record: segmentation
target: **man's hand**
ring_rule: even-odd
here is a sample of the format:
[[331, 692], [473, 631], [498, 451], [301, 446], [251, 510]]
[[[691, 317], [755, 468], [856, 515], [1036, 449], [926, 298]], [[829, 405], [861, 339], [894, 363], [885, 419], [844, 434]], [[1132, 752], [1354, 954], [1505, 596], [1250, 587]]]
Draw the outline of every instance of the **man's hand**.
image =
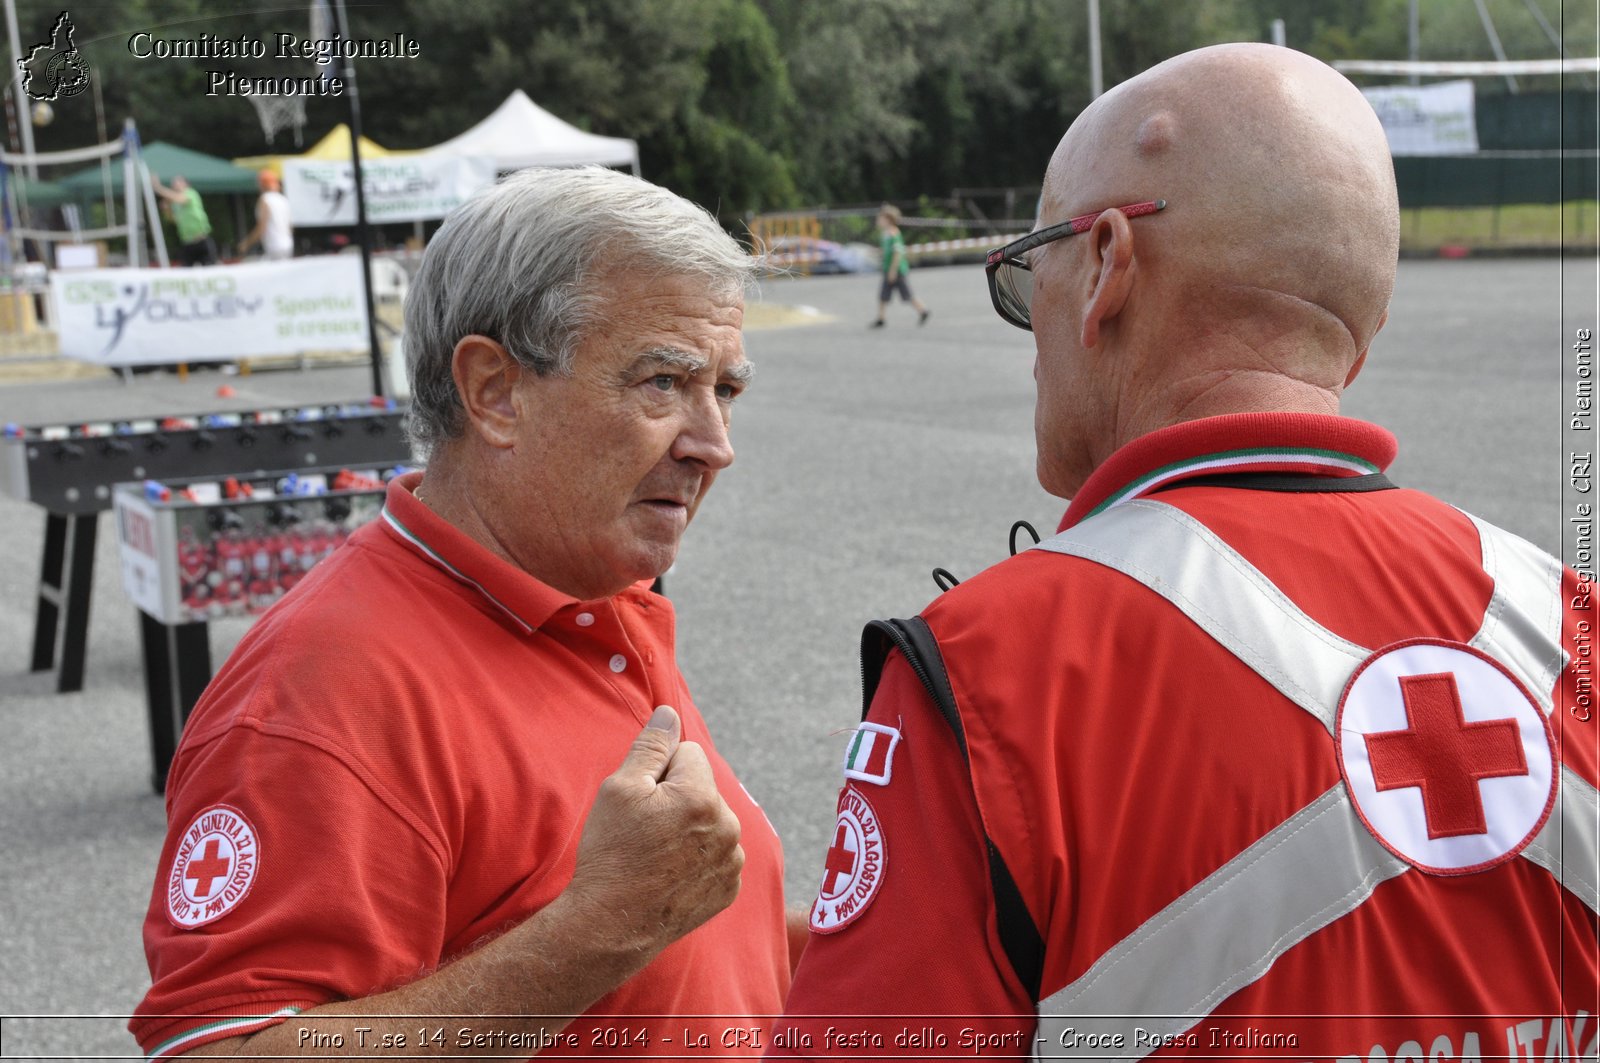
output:
[[[408, 1031], [406, 1015], [459, 1016], [462, 1029], [478, 1030], [474, 1016], [494, 1016], [492, 1031], [553, 1034], [648, 964], [662, 949], [726, 908], [737, 896], [744, 859], [739, 821], [717, 791], [706, 755], [698, 744], [680, 741], [681, 723], [674, 709], [660, 706], [634, 742], [619, 769], [603, 781], [580, 838], [574, 878], [560, 896], [521, 925], [416, 982], [382, 994], [319, 1006], [301, 1014], [352, 1043], [358, 1027], [373, 1039]], [[296, 1040], [296, 1024], [284, 1023], [253, 1035], [205, 1044], [196, 1049], [197, 1056], [273, 1058], [328, 1054], [329, 1050], [310, 1051]], [[438, 1056], [504, 1051], [466, 1038], [438, 1047]]]
[[601, 783], [579, 839], [573, 877], [566, 890], [524, 927], [553, 926], [585, 956], [583, 975], [604, 982], [606, 992], [641, 970], [664, 949], [729, 906], [738, 895], [745, 856], [740, 843], [741, 823], [719, 793], [703, 747], [681, 739], [681, 721], [673, 707], [659, 706], [631, 745], [620, 767]]
[[738, 819], [718, 793], [706, 754], [697, 743], [680, 741], [681, 723], [674, 709], [661, 705], [638, 736], [619, 769], [603, 782], [585, 823], [578, 850], [576, 871], [562, 900], [588, 912], [617, 944], [637, 952], [640, 968], [668, 945], [729, 906], [738, 894], [744, 860]]

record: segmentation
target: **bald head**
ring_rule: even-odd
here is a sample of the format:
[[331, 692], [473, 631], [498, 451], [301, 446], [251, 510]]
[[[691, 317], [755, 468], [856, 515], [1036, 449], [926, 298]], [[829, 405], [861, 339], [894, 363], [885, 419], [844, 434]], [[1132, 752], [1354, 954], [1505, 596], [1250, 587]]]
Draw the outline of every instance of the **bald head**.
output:
[[1305, 343], [1353, 361], [1378, 329], [1392, 292], [1398, 243], [1398, 209], [1392, 167], [1382, 127], [1358, 89], [1325, 64], [1287, 48], [1234, 43], [1190, 52], [1156, 66], [1098, 99], [1079, 117], [1054, 154], [1045, 182], [1046, 218], [1055, 219], [1114, 205], [1164, 197], [1170, 205], [1148, 232], [1137, 233], [1142, 264], [1156, 271], [1175, 326], [1193, 332], [1197, 314], [1221, 320], [1254, 313], [1278, 319], [1275, 330], [1306, 326]]
[[[1099, 211], [1089, 231], [1031, 252], [1037, 392], [1035, 419], [1040, 481], [1049, 491], [1068, 498], [1105, 459], [1130, 440], [1172, 424], [1220, 414], [1275, 411], [1333, 413], [1384, 319], [1395, 277], [1399, 225], [1394, 176], [1383, 130], [1369, 104], [1347, 80], [1311, 57], [1276, 46], [1237, 44], [1201, 49], [1162, 63], [1101, 97], [1086, 109], [1061, 141], [1046, 175], [1040, 226]], [[1165, 199], [1167, 209], [1132, 220], [1107, 208]]]

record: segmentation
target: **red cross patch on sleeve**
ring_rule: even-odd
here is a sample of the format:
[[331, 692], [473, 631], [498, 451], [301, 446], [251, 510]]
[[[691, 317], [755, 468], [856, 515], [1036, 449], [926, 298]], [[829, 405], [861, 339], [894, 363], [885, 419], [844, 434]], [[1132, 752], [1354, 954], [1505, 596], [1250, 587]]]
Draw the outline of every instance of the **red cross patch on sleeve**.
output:
[[812, 931], [825, 934], [837, 932], [859, 917], [871, 903], [881, 887], [886, 866], [886, 850], [882, 828], [876, 813], [862, 792], [847, 784], [840, 793], [835, 833], [825, 857], [823, 882], [809, 919]]
[[235, 909], [248, 894], [259, 871], [261, 854], [256, 830], [242, 811], [227, 805], [215, 805], [200, 813], [182, 834], [167, 881], [167, 912], [169, 920], [179, 929], [190, 929], [211, 923]]

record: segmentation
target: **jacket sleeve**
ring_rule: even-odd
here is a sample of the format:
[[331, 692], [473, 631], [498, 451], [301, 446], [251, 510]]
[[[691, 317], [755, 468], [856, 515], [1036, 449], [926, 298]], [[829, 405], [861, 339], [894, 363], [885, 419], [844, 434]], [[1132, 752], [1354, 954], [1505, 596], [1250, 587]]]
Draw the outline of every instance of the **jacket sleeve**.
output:
[[169, 830], [143, 932], [153, 982], [129, 1026], [152, 1059], [186, 1052], [213, 1040], [257, 1031], [332, 1000], [357, 998], [413, 980], [439, 963], [443, 946], [448, 870], [436, 848], [341, 761], [312, 741], [237, 727], [206, 748], [169, 797]]
[[858, 900], [847, 923], [813, 915], [811, 935], [768, 1055], [774, 1057], [834, 1059], [889, 1055], [930, 1058], [945, 1055], [1025, 1056], [1032, 1053], [1035, 1024], [1034, 1004], [1018, 983], [998, 939], [983, 831], [965, 762], [955, 738], [898, 651], [890, 656], [867, 718], [869, 723], [898, 730], [900, 739], [884, 767], [885, 783], [847, 779], [819, 882], [853, 860], [843, 852], [864, 815], [874, 819], [882, 856], [877, 881], [853, 894]]

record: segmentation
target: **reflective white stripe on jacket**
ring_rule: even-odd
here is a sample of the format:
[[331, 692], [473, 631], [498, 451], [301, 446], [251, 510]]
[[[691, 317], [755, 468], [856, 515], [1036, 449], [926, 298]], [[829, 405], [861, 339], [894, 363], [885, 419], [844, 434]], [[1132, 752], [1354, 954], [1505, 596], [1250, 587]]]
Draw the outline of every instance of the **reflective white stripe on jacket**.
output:
[[[1106, 952], [1082, 976], [1040, 1004], [1039, 1044], [1055, 1045], [1068, 1022], [1087, 1043], [1125, 1045], [1105, 1058], [1143, 1059], [1154, 1036], [1182, 1033], [1235, 992], [1261, 978], [1274, 961], [1307, 937], [1359, 907], [1382, 881], [1414, 871], [1367, 832], [1342, 781], [1179, 897]], [[1332, 732], [1342, 692], [1356, 667], [1374, 651], [1342, 639], [1310, 618], [1248, 561], [1187, 513], [1161, 502], [1141, 498], [1118, 505], [1034, 547], [1096, 562], [1126, 574], [1167, 599], [1216, 641]], [[1472, 518], [1480, 536], [1484, 568], [1495, 586], [1481, 626], [1469, 644], [1503, 664], [1530, 691], [1547, 717], [1552, 712], [1551, 690], [1567, 658], [1561, 647], [1561, 564], [1510, 533]], [[1597, 838], [1600, 834], [1600, 803], [1595, 788], [1563, 766], [1555, 809], [1521, 856], [1546, 869], [1592, 910], [1597, 909]]]

